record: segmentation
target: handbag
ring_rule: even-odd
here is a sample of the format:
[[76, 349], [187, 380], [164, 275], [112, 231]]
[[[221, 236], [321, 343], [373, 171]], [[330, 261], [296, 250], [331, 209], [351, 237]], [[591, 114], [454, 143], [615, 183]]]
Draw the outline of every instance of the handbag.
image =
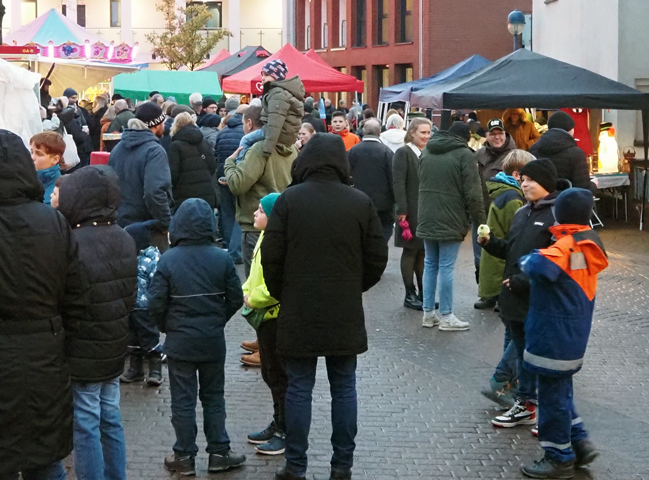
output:
[[80, 163], [80, 158], [78, 154], [77, 147], [72, 136], [66, 132], [65, 126], [63, 130], [62, 138], [66, 146], [65, 151], [63, 155], [63, 159], [65, 164], [63, 170], [67, 170], [72, 168]]

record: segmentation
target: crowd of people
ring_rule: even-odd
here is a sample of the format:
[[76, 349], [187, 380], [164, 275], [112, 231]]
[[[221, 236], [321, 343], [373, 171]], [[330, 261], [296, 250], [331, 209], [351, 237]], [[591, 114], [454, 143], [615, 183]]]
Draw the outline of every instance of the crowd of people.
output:
[[[0, 159], [5, 173], [0, 179], [0, 223], [3, 302], [0, 306], [0, 357], [4, 362], [5, 387], [0, 394], [0, 479], [64, 479], [61, 460], [72, 452], [77, 478], [126, 479], [126, 443], [120, 417], [120, 383], [144, 382], [154, 388], [163, 384], [162, 364], [166, 357], [175, 442], [163, 465], [184, 476], [196, 474], [196, 403], [201, 399], [210, 473], [240, 467], [247, 458], [232, 451], [225, 423], [225, 324], [240, 310], [257, 337], [242, 343], [244, 365], [258, 366], [271, 394], [274, 415], [269, 425], [247, 435], [259, 454], [286, 456], [275, 480], [305, 480], [312, 397], [318, 358], [324, 356], [332, 395], [331, 480], [351, 479], [357, 427], [356, 358], [368, 349], [361, 294], [379, 282], [387, 264], [390, 239], [402, 250], [400, 265], [405, 293], [403, 307], [422, 312], [422, 327], [450, 332], [467, 331], [471, 325], [454, 314], [454, 274], [460, 246], [471, 231], [479, 309], [495, 308], [505, 326], [503, 354], [483, 394], [506, 410], [491, 421], [497, 427], [532, 425], [545, 452], [543, 459], [521, 468], [524, 474], [536, 478], [572, 478], [575, 466], [589, 465], [598, 455], [573, 405], [572, 377], [581, 367], [592, 320], [597, 274], [608, 265], [603, 244], [589, 226], [594, 197], [586, 163], [572, 136], [574, 121], [562, 111], [551, 115], [544, 135], [533, 132], [522, 108], [509, 110], [482, 127], [474, 114], [454, 121], [448, 130], [440, 131], [424, 116], [406, 120], [398, 110], [390, 110], [382, 123], [370, 109], [324, 101], [324, 118], [280, 59], [262, 65], [263, 97], [243, 105], [233, 96], [222, 103], [195, 92], [185, 106], [152, 91], [149, 100], [135, 105], [128, 99], [99, 95], [89, 110], [79, 104], [77, 92], [69, 87], [59, 99], [50, 99], [44, 82], [44, 132], [32, 137], [29, 152], [15, 134], [0, 130]], [[90, 152], [105, 148], [103, 133], [121, 133], [106, 165], [88, 165]], [[70, 169], [69, 148], [75, 148], [80, 160]], [[243, 263], [243, 284], [234, 266]]]

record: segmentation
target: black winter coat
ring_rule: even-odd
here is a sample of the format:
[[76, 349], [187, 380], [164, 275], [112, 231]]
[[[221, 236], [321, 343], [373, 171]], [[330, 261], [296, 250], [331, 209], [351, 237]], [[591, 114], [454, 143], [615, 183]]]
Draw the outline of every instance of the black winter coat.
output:
[[0, 436], [0, 477], [11, 474], [48, 465], [67, 456], [72, 451], [72, 428], [73, 410], [69, 369], [64, 353], [65, 338], [77, 329], [87, 306], [87, 283], [79, 259], [78, 246], [65, 219], [60, 213], [43, 203], [43, 187], [37, 177], [33, 162], [21, 139], [5, 130], [0, 130], [0, 236], [0, 263], [2, 271], [0, 278]]
[[475, 157], [478, 164], [478, 168], [482, 185], [483, 199], [485, 213], [487, 215], [492, 201], [485, 183], [502, 171], [502, 162], [509, 152], [517, 148], [516, 144], [512, 137], [507, 132], [505, 142], [500, 148], [494, 148], [487, 142], [476, 152]]
[[75, 118], [75, 112], [73, 108], [69, 107], [57, 114], [61, 124], [65, 127], [67, 134], [71, 135], [75, 143], [80, 160], [79, 168], [89, 164], [90, 154], [92, 151], [92, 141], [89, 135], [85, 133], [79, 123]]
[[222, 129], [216, 138], [214, 150], [214, 156], [217, 162], [217, 177], [221, 177], [224, 176], [224, 166], [225, 160], [233, 154], [239, 146], [240, 140], [244, 136], [242, 115], [236, 114], [229, 118], [225, 128]]
[[551, 160], [557, 169], [557, 178], [569, 180], [573, 187], [588, 189], [596, 193], [597, 187], [590, 179], [589, 169], [585, 153], [577, 145], [573, 137], [564, 130], [555, 128], [549, 130], [530, 148], [530, 152], [537, 158], [547, 158]]
[[79, 243], [79, 254], [89, 282], [89, 307], [77, 334], [66, 344], [72, 379], [83, 382], [103, 382], [117, 377], [122, 373], [128, 340], [129, 328], [129, 314], [134, 306], [137, 289], [137, 252], [132, 237], [116, 224], [118, 206], [120, 199], [119, 179], [111, 167], [96, 165], [82, 169], [66, 177], [60, 188], [60, 201], [59, 210], [67, 219], [73, 230], [73, 238]]
[[183, 203], [173, 217], [170, 228], [171, 249], [162, 255], [149, 288], [149, 312], [163, 333], [167, 334], [163, 349], [170, 358], [195, 362], [224, 362], [226, 350], [224, 332], [225, 325], [243, 304], [243, 295], [240, 281], [229, 253], [211, 244], [216, 230], [215, 217], [210, 206], [202, 199], [189, 199]]
[[498, 258], [505, 259], [505, 267], [503, 279], [510, 279], [510, 288], [503, 285], [499, 298], [500, 316], [504, 321], [524, 322], [529, 308], [529, 279], [519, 268], [518, 262], [521, 257], [530, 253], [534, 250], [549, 247], [552, 242], [552, 235], [549, 228], [556, 224], [553, 209], [558, 192], [555, 192], [533, 204], [528, 203], [516, 212], [507, 239], [501, 239], [491, 235], [488, 243], [482, 247], [491, 255]]
[[396, 215], [406, 215], [406, 220], [408, 221], [413, 238], [410, 240], [405, 240], [402, 235], [402, 230], [397, 222], [395, 233], [395, 246], [405, 248], [420, 249], [424, 248], [422, 240], [415, 236], [418, 223], [418, 203], [419, 181], [419, 157], [408, 144], [398, 149], [394, 154], [392, 172], [393, 170], [393, 188], [395, 197], [396, 211]]
[[393, 153], [391, 149], [379, 141], [378, 137], [370, 137], [366, 136], [363, 141], [350, 149], [347, 153], [354, 187], [368, 195], [372, 200], [381, 220], [384, 225], [394, 222], [394, 196], [392, 170]]
[[95, 112], [91, 114], [90, 121], [88, 124], [89, 130], [89, 134], [91, 139], [93, 151], [100, 151], [101, 129], [101, 120], [108, 109], [108, 107], [106, 106], [99, 109]]
[[169, 164], [173, 188], [174, 208], [177, 209], [187, 198], [200, 198], [204, 200], [214, 209], [217, 205], [216, 195], [211, 176], [215, 173], [217, 167], [212, 148], [196, 125], [186, 125], [177, 131], [173, 137], [168, 153]]
[[270, 294], [282, 303], [278, 319], [277, 348], [280, 355], [292, 357], [311, 357], [335, 355], [357, 355], [368, 349], [362, 301], [362, 294], [378, 282], [386, 266], [388, 249], [382, 234], [381, 223], [371, 200], [367, 195], [349, 186], [349, 171], [344, 144], [339, 136], [328, 134], [316, 134], [306, 145], [294, 163], [293, 172], [294, 186], [289, 187], [277, 200], [271, 214], [261, 247], [261, 260], [266, 284]]
[[167, 117], [164, 123], [164, 131], [163, 136], [159, 140], [160, 144], [164, 149], [168, 154], [171, 142], [170, 129], [173, 124], [174, 118], [172, 117]]

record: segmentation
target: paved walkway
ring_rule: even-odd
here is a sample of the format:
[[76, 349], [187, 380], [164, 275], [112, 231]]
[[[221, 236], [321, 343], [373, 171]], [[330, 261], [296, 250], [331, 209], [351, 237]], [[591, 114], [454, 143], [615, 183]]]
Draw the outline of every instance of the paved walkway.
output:
[[[359, 360], [358, 375], [359, 429], [353, 474], [355, 480], [424, 479], [519, 479], [519, 466], [543, 454], [529, 427], [494, 429], [489, 420], [498, 412], [478, 391], [486, 384], [501, 352], [503, 327], [495, 313], [473, 310], [476, 291], [469, 243], [464, 243], [457, 268], [455, 312], [459, 318], [471, 321], [471, 331], [452, 333], [420, 327], [420, 313], [402, 308], [403, 295], [398, 264], [400, 250], [391, 248], [389, 265], [382, 281], [364, 297], [370, 348]], [[630, 229], [618, 230], [608, 227], [600, 232], [609, 252], [611, 266], [600, 277], [596, 312], [584, 369], [575, 378], [576, 403], [594, 442], [601, 448], [601, 457], [588, 469], [582, 469], [575, 478], [609, 480], [649, 479], [649, 422], [644, 410], [649, 404], [649, 235]], [[241, 317], [234, 317], [226, 329], [228, 350], [226, 373], [227, 427], [235, 450], [249, 456], [245, 468], [216, 475], [207, 475], [207, 455], [200, 425], [197, 479], [271, 479], [284, 457], [257, 456], [245, 439], [247, 433], [266, 426], [272, 414], [270, 394], [257, 369], [247, 369], [238, 363], [240, 341], [253, 339], [253, 332]], [[158, 390], [135, 385], [122, 386], [122, 409], [127, 441], [129, 478], [172, 478], [162, 465], [163, 456], [171, 452], [174, 436], [170, 421], [170, 398], [165, 370], [165, 384]], [[321, 364], [314, 393], [309, 474], [327, 474], [330, 456], [330, 400], [325, 372]]]

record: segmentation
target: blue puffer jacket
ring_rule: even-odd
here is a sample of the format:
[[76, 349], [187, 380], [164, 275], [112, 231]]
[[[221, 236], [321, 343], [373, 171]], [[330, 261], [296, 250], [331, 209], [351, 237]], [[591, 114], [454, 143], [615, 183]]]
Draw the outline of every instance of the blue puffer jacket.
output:
[[156, 136], [150, 130], [139, 130], [127, 129], [122, 135], [122, 139], [111, 152], [109, 159], [109, 164], [116, 172], [120, 180], [122, 198], [118, 208], [118, 217], [117, 222], [120, 226], [125, 227], [131, 224], [153, 219], [158, 221], [160, 227], [163, 231], [167, 229], [171, 220], [172, 186], [169, 164], [166, 152], [160, 145]]
[[212, 243], [216, 227], [212, 209], [204, 200], [193, 198], [182, 203], [171, 221], [170, 230], [171, 249], [162, 255], [149, 289], [149, 313], [162, 331], [167, 333], [164, 351], [170, 358], [196, 362], [225, 362], [225, 350], [224, 326], [243, 304], [243, 295], [240, 281], [230, 256]]
[[227, 123], [227, 127], [222, 130], [215, 139], [214, 156], [217, 161], [217, 167], [216, 176], [220, 177], [224, 176], [224, 164], [226, 159], [234, 153], [234, 152], [239, 146], [240, 141], [244, 134], [243, 129], [243, 118], [241, 114], [236, 114], [229, 119]]

